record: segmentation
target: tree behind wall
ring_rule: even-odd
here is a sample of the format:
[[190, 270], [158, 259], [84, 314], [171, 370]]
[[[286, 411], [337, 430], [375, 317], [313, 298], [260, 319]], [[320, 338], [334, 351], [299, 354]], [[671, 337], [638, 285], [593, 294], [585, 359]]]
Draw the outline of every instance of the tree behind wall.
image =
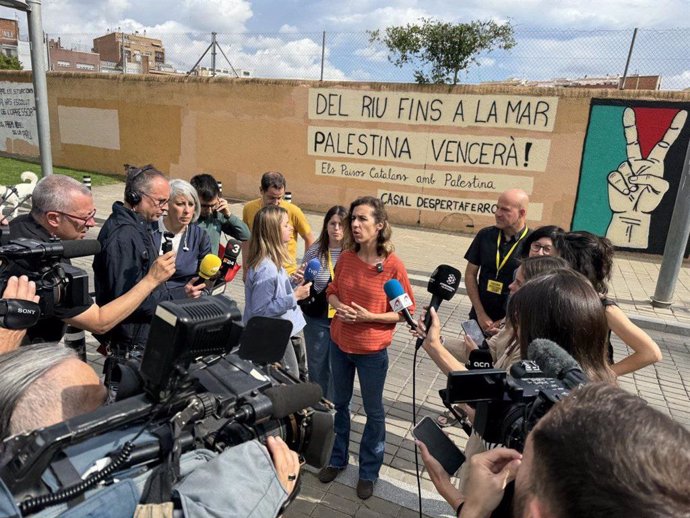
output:
[[[415, 80], [419, 84], [433, 83], [440, 84], [449, 83], [454, 85], [458, 83], [460, 72], [465, 70], [474, 63], [478, 65], [477, 56], [483, 52], [489, 52], [496, 48], [507, 50], [515, 46], [512, 25], [508, 22], [501, 24], [491, 21], [474, 21], [467, 23], [448, 23], [422, 18], [419, 24], [409, 24], [405, 26], [393, 26], [386, 28], [383, 34], [378, 30], [369, 32], [370, 42], [380, 41], [389, 48], [389, 61], [401, 68], [408, 63], [417, 66], [414, 72]], [[432, 69], [427, 73], [429, 65]]]
[[0, 69], [5, 70], [22, 70], [22, 66], [20, 62], [17, 57], [9, 57], [4, 54], [0, 53]]

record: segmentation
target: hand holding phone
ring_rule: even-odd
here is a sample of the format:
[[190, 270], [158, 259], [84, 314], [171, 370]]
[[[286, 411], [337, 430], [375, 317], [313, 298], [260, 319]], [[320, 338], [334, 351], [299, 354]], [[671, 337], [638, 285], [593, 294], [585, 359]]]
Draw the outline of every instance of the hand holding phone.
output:
[[461, 326], [466, 335], [468, 335], [475, 343], [477, 347], [481, 348], [484, 341], [485, 337], [484, 333], [476, 320], [468, 320], [461, 323]]
[[432, 419], [428, 417], [424, 417], [413, 430], [414, 437], [425, 444], [430, 453], [443, 467], [446, 472], [452, 476], [460, 467], [465, 460], [465, 456], [452, 441]]

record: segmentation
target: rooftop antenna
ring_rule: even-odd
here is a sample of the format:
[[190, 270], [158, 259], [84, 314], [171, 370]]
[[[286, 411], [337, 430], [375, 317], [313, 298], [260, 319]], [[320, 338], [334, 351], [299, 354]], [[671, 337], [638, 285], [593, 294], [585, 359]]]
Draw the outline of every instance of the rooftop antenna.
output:
[[236, 77], [240, 77], [221, 47], [217, 42], [216, 36], [217, 32], [211, 32], [212, 37], [210, 45], [206, 49], [198, 60], [186, 74], [188, 76], [195, 72], [195, 71], [208, 52], [211, 51], [211, 74], [214, 78], [216, 74], [216, 54], [218, 49], [232, 70]]

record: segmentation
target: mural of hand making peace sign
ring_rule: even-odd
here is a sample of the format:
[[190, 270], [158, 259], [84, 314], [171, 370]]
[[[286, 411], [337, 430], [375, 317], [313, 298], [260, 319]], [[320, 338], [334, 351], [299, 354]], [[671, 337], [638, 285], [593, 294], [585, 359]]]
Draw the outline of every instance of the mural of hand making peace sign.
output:
[[618, 247], [654, 253], [662, 253], [690, 135], [690, 126], [687, 122], [690, 105], [640, 101], [602, 100], [593, 100], [583, 153], [578, 198], [572, 225], [573, 230], [587, 230], [607, 237]]

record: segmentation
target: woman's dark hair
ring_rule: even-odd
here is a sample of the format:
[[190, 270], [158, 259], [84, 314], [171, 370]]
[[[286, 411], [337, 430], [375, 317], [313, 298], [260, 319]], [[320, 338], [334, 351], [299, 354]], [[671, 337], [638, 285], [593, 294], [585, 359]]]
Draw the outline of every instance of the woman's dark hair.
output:
[[318, 253], [318, 257], [324, 260], [326, 259], [328, 252], [329, 237], [328, 236], [328, 224], [331, 218], [335, 215], [339, 216], [343, 222], [343, 227], [347, 227], [347, 209], [339, 204], [330, 208], [324, 216], [323, 225], [318, 240], [319, 244]]
[[206, 201], [212, 200], [221, 194], [217, 180], [212, 175], [205, 173], [200, 173], [191, 178], [190, 183], [196, 190], [200, 199]]
[[586, 231], [567, 232], [564, 237], [564, 244], [561, 256], [566, 259], [572, 268], [587, 277], [599, 294], [606, 294], [608, 290], [608, 282], [611, 277], [613, 262], [614, 248], [610, 240], [604, 237], [600, 237]]
[[590, 283], [583, 275], [570, 269], [558, 269], [539, 276], [525, 283], [518, 292], [511, 296], [508, 311], [510, 322], [517, 334], [522, 357], [526, 358], [528, 345], [535, 339], [539, 338], [551, 340], [559, 345], [578, 361], [589, 380], [613, 382], [615, 378], [606, 361], [608, 330], [604, 309], [599, 296]]
[[[378, 255], [387, 257], [394, 251], [394, 247], [391, 241], [392, 229], [388, 221], [388, 217], [383, 202], [378, 198], [371, 196], [364, 196], [357, 199], [351, 203], [349, 213], [351, 219], [355, 208], [361, 205], [367, 205], [373, 209], [373, 215], [375, 222], [383, 225], [383, 228], [378, 232], [377, 239], [377, 251]], [[348, 249], [358, 252], [361, 246], [352, 239], [351, 224], [346, 225], [345, 242], [343, 249]]]
[[528, 257], [532, 243], [542, 238], [550, 238], [554, 247], [558, 252], [560, 256], [563, 245], [563, 239], [565, 232], [562, 228], [554, 225], [545, 225], [547, 226], [542, 226], [536, 229], [526, 237], [522, 249], [522, 257], [524, 258]]
[[569, 268], [569, 264], [562, 257], [546, 256], [539, 256], [535, 257], [527, 257], [521, 260], [520, 265], [525, 282], [551, 271], [558, 269], [565, 269]]

